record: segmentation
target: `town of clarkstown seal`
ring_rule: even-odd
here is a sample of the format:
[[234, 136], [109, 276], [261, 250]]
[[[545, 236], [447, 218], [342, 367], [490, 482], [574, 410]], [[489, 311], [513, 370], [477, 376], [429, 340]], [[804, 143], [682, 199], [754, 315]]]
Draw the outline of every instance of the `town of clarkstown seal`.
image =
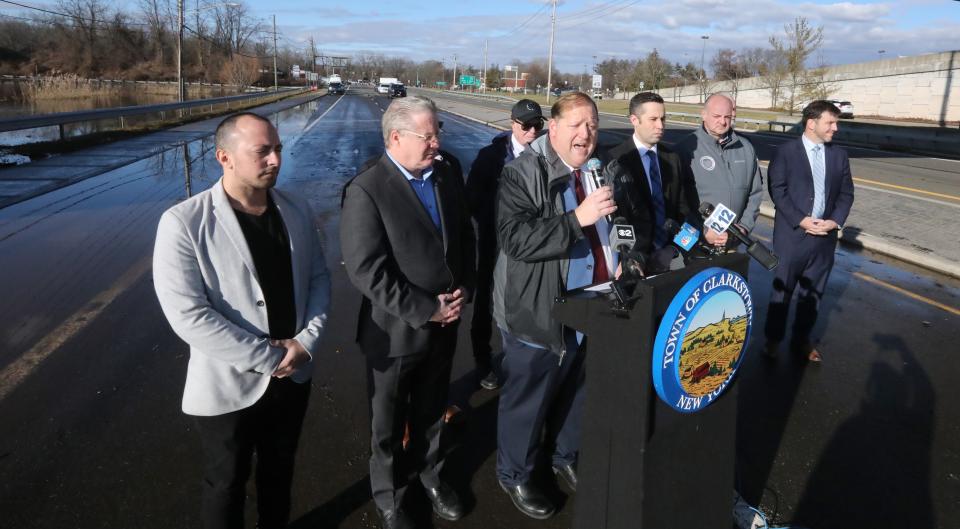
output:
[[671, 302], [659, 326], [654, 345], [652, 373], [657, 394], [668, 405], [680, 412], [691, 413], [701, 410], [716, 400], [730, 384], [741, 362], [749, 339], [753, 313], [752, 298], [746, 280], [740, 275], [724, 268], [712, 267], [697, 273], [679, 290]]

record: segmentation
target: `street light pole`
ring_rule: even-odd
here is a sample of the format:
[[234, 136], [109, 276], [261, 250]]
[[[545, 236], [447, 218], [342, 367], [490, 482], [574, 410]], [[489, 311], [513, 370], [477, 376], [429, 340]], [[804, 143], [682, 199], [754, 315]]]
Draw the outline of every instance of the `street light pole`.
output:
[[701, 98], [700, 102], [703, 103], [704, 101], [706, 85], [706, 79], [704, 67], [705, 51], [706, 41], [710, 38], [706, 34], [700, 37], [703, 41], [700, 67], [701, 91]]
[[552, 78], [552, 64], [554, 44], [555, 35], [556, 19], [557, 0], [553, 0], [552, 4], [551, 27], [550, 42], [548, 60], [548, 71], [547, 88], [546, 105], [550, 105]]

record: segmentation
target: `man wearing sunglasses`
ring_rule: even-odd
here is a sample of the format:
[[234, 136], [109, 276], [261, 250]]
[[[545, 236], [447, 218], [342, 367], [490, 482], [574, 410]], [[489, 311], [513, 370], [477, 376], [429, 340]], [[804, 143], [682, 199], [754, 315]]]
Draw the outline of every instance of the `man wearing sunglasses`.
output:
[[495, 261], [498, 254], [495, 215], [495, 205], [500, 174], [505, 164], [517, 158], [543, 129], [545, 119], [538, 103], [529, 99], [522, 99], [511, 108], [511, 129], [495, 136], [489, 145], [480, 150], [471, 168], [466, 185], [467, 199], [477, 226], [478, 255], [477, 278], [477, 288], [471, 325], [471, 339], [478, 380], [483, 388], [492, 390], [499, 388], [499, 379], [492, 367], [490, 340], [492, 333], [491, 296]]

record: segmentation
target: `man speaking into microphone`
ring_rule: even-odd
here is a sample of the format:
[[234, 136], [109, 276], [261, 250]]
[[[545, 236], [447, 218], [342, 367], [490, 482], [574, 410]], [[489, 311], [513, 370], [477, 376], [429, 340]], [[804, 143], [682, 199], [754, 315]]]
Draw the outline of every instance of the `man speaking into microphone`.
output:
[[[497, 467], [497, 480], [519, 510], [532, 518], [545, 519], [553, 514], [555, 507], [532, 478], [540, 446], [553, 446], [551, 458], [554, 473], [573, 491], [577, 487], [576, 464], [580, 443], [580, 414], [583, 398], [585, 337], [555, 321], [551, 314], [555, 298], [572, 289], [614, 279], [617, 257], [610, 251], [604, 217], [617, 211], [610, 186], [601, 186], [591, 192], [590, 178], [582, 169], [595, 150], [598, 136], [598, 112], [593, 99], [582, 93], [573, 93], [560, 97], [552, 107], [547, 134], [534, 141], [517, 159], [507, 164], [502, 172], [497, 203], [497, 226], [500, 251], [494, 275], [494, 316], [502, 333], [504, 355], [501, 371], [504, 378], [499, 401]], [[540, 441], [546, 425], [546, 438]]]

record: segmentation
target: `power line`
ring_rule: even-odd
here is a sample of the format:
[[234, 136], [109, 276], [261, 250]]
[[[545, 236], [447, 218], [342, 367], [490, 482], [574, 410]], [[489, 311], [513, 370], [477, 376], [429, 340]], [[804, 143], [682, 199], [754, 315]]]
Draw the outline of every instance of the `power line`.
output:
[[[89, 19], [67, 13], [58, 12], [23, 4], [9, 0], [0, 0], [0, 3], [4, 3], [17, 6], [23, 8], [41, 12], [53, 15], [72, 19], [91, 24], [110, 25], [110, 22], [93, 19]], [[148, 26], [150, 24], [130, 22], [125, 22], [126, 25], [135, 26]]]
[[[204, 40], [210, 43], [218, 45], [222, 45], [223, 43], [211, 39], [202, 35], [192, 28], [184, 24], [184, 29], [196, 35], [198, 39]], [[238, 51], [231, 52], [235, 55], [238, 55], [244, 57], [256, 59], [268, 59], [273, 57], [273, 55], [265, 56], [248, 55]]]

